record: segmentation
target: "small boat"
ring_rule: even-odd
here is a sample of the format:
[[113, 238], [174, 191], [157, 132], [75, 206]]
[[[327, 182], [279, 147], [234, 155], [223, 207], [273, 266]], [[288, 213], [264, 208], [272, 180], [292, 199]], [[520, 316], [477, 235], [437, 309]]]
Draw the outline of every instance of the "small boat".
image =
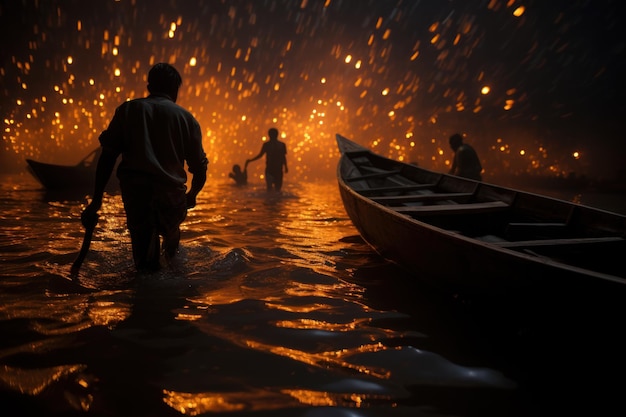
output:
[[[74, 191], [79, 192], [88, 191], [93, 191], [95, 179], [95, 174], [100, 151], [100, 147], [89, 153], [79, 162], [75, 165], [61, 165], [41, 162], [30, 159], [26, 159], [28, 170], [41, 185], [48, 191]], [[117, 181], [110, 181], [107, 186], [107, 191], [111, 191], [118, 188]]]
[[589, 294], [601, 289], [604, 294], [621, 292], [620, 304], [626, 305], [623, 292], [626, 287], [626, 216], [553, 198], [432, 171], [384, 157], [338, 134], [336, 138], [341, 155], [337, 170], [338, 186], [346, 212], [363, 239], [383, 257], [404, 267], [431, 285], [457, 295], [529, 294], [548, 293], [562, 297], [574, 297], [574, 290]]

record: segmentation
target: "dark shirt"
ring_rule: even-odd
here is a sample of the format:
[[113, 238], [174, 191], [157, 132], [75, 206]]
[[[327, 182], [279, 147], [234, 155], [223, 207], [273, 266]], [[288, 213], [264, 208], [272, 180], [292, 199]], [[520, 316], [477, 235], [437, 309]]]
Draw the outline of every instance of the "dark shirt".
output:
[[481, 177], [482, 167], [480, 161], [474, 149], [469, 144], [462, 144], [456, 151], [454, 157], [451, 174], [480, 181], [483, 178]]
[[287, 152], [285, 143], [278, 140], [271, 140], [262, 144], [261, 154], [266, 154], [266, 172], [275, 175], [282, 175], [282, 168], [285, 162], [286, 154]]
[[187, 177], [184, 167], [185, 160], [190, 173], [195, 174], [206, 170], [208, 163], [202, 144], [202, 134], [199, 124], [192, 114], [164, 95], [153, 94], [148, 97], [125, 102], [118, 107], [108, 127], [99, 138], [102, 147], [123, 155], [116, 174], [121, 181], [143, 179], [174, 188], [185, 189]]

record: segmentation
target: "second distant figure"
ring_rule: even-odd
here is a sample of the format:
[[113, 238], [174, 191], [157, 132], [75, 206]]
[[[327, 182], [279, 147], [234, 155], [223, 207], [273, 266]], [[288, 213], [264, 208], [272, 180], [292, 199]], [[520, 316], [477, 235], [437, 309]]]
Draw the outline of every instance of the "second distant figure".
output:
[[235, 182], [237, 186], [242, 186], [247, 185], [247, 169], [243, 171], [241, 169], [240, 165], [236, 164], [232, 167], [232, 172], [229, 173], [229, 177], [233, 179]]
[[482, 180], [482, 166], [475, 150], [468, 144], [464, 143], [462, 135], [457, 133], [453, 135], [449, 138], [449, 142], [450, 146], [454, 152], [454, 157], [450, 171], [450, 174], [480, 181]]
[[263, 144], [261, 149], [258, 155], [246, 161], [244, 170], [246, 170], [249, 163], [259, 159], [264, 155], [266, 156], [265, 178], [268, 191], [281, 191], [283, 180], [283, 166], [284, 168], [284, 174], [288, 172], [286, 156], [287, 151], [285, 143], [278, 140], [278, 130], [275, 128], [270, 128], [268, 131], [269, 140]]

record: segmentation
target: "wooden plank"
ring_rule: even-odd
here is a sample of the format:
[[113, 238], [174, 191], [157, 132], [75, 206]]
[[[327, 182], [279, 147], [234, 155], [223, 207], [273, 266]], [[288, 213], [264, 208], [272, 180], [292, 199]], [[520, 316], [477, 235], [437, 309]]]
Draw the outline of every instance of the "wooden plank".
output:
[[422, 216], [431, 215], [443, 215], [466, 214], [474, 214], [489, 213], [506, 210], [510, 206], [503, 201], [491, 201], [493, 202], [474, 203], [440, 204], [418, 206], [393, 207], [393, 210], [405, 214]]
[[437, 186], [435, 183], [430, 183], [426, 184], [420, 184], [402, 185], [383, 187], [378, 187], [367, 189], [362, 190], [358, 190], [359, 194], [366, 196], [370, 196], [384, 193], [413, 191], [433, 188]]
[[505, 232], [506, 237], [510, 240], [528, 240], [542, 238], [556, 238], [564, 236], [567, 231], [568, 226], [566, 223], [558, 222], [512, 222], [507, 225]]
[[593, 237], [589, 238], [574, 238], [552, 239], [531, 240], [521, 241], [513, 241], [493, 242], [494, 245], [505, 248], [526, 248], [539, 247], [570, 246], [591, 245], [623, 242], [626, 240], [621, 237]]
[[360, 176], [345, 178], [345, 181], [350, 182], [362, 180], [376, 179], [385, 178], [393, 175], [397, 175], [401, 173], [401, 171], [399, 170], [395, 170], [391, 171], [387, 171], [368, 174], [365, 174]]
[[473, 193], [434, 193], [430, 194], [405, 195], [401, 196], [388, 196], [372, 197], [372, 200], [381, 203], [406, 203], [413, 202], [432, 201], [451, 200], [455, 200], [472, 197]]
[[552, 223], [548, 222], [527, 222], [529, 223], [523, 222], [524, 223], [518, 222], [513, 222], [508, 224], [507, 228], [534, 229], [564, 228], [567, 227], [567, 223], [555, 222]]

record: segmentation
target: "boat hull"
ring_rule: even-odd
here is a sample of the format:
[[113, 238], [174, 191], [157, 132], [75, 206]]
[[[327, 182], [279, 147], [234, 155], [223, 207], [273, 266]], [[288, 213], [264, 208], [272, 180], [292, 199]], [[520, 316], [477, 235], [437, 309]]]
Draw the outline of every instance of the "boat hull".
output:
[[95, 169], [82, 167], [57, 165], [45, 163], [27, 159], [29, 172], [39, 181], [42, 186], [49, 190], [86, 189], [93, 189], [95, 178]]
[[[95, 183], [96, 169], [100, 150], [99, 148], [86, 155], [77, 165], [61, 165], [42, 162], [30, 159], [26, 159], [28, 172], [49, 192], [75, 193], [93, 192]], [[119, 182], [115, 179], [111, 178], [107, 184], [106, 192], [115, 192], [119, 191]]]
[[[512, 250], [505, 247], [516, 243], [494, 244], [471, 237], [454, 229], [497, 228], [493, 225], [508, 222], [514, 205], [518, 211], [529, 211], [532, 204], [537, 216], [555, 216], [562, 211], [574, 212], [570, 203], [432, 172], [380, 157], [338, 135], [338, 143], [342, 153], [337, 170], [339, 191], [347, 214], [363, 239], [383, 257], [410, 270], [424, 282], [450, 293], [471, 295], [500, 294], [528, 294], [575, 299], [583, 293], [589, 296], [625, 291], [624, 267], [616, 263], [607, 270], [599, 271], [579, 265], [566, 264], [546, 256], [539, 256], [531, 250]], [[379, 162], [377, 169], [402, 172], [396, 176], [399, 181], [447, 183], [457, 191], [481, 188], [486, 195], [499, 197], [508, 209], [499, 211], [484, 210], [459, 219], [457, 225], [452, 215], [444, 217], [448, 228], [439, 227], [436, 221], [421, 221], [397, 208], [376, 202], [369, 196], [374, 184], [381, 185], [383, 180], [375, 180], [372, 174], [364, 175], [347, 155], [351, 152], [367, 156], [368, 160]], [[588, 217], [600, 224], [600, 229], [610, 229], [618, 243], [626, 228], [624, 216], [581, 207], [579, 217]], [[603, 252], [603, 261], [614, 260], [620, 249], [609, 249]], [[433, 210], [450, 207], [432, 205]], [[495, 205], [498, 201], [491, 201], [483, 204]], [[462, 208], [469, 210], [471, 203]], [[589, 293], [590, 288], [599, 291]], [[389, 200], [396, 197], [382, 197]]]

